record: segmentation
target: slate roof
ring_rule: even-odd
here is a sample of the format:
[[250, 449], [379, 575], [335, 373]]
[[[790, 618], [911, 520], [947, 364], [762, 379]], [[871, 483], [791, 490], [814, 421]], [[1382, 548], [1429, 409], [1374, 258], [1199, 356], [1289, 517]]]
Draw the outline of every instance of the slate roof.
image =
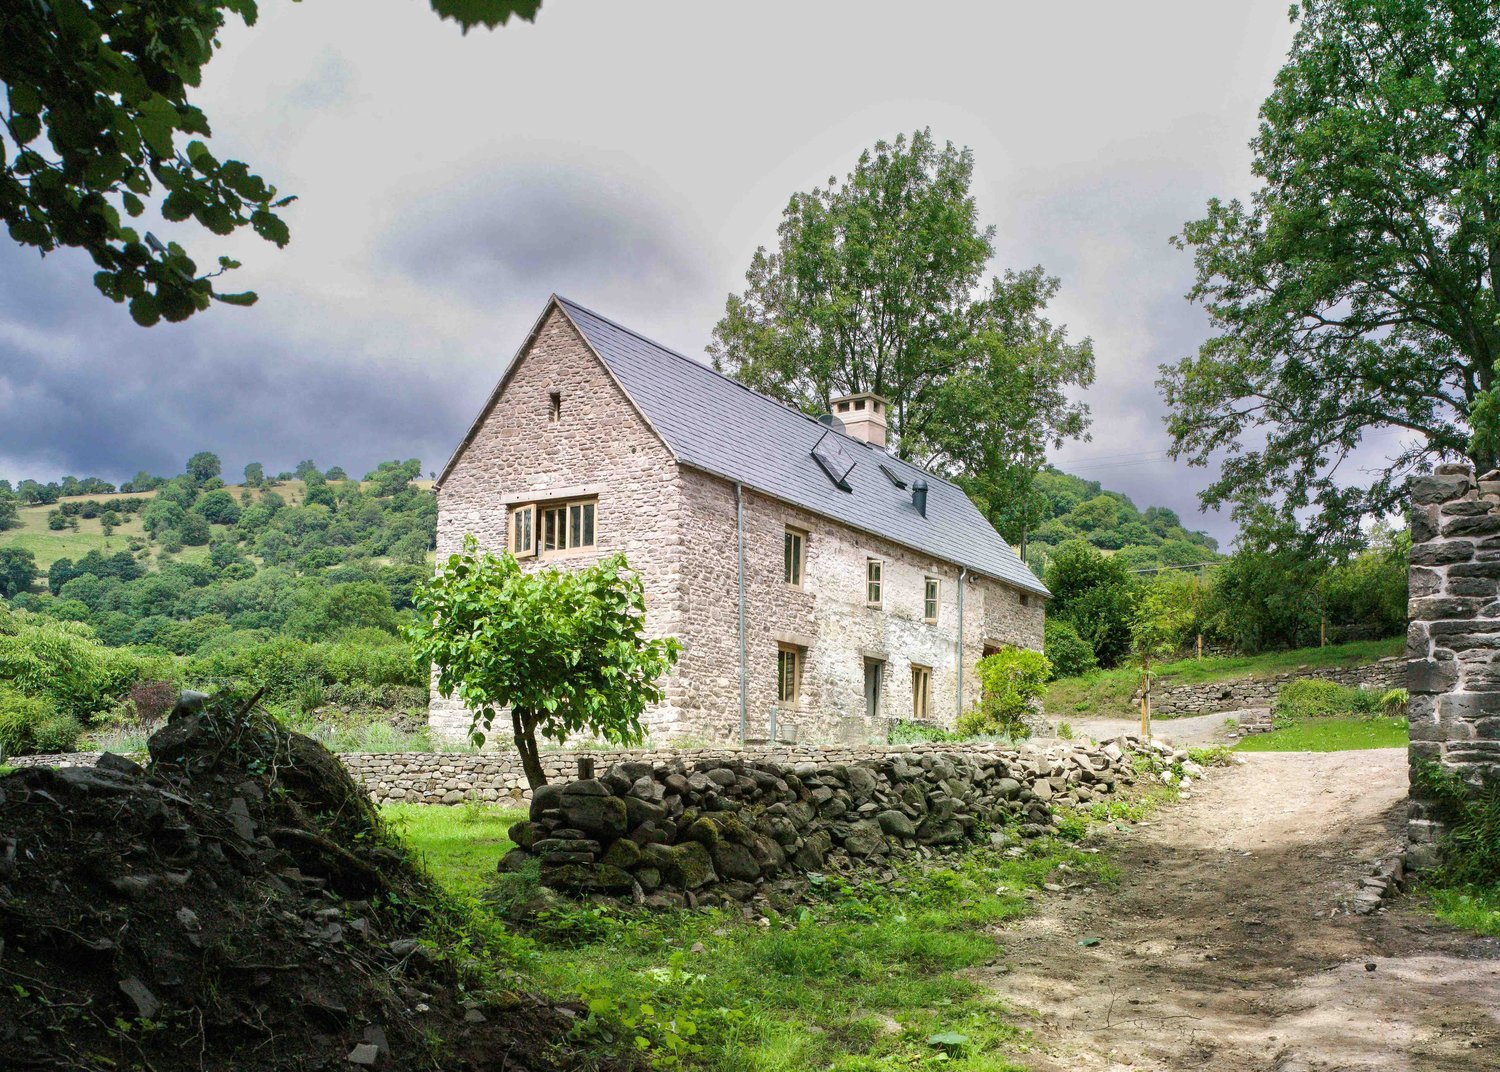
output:
[[[813, 447], [829, 428], [800, 411], [759, 393], [699, 362], [661, 345], [570, 300], [553, 295], [554, 301], [608, 369], [678, 461], [904, 546], [1044, 596], [1051, 594], [955, 484], [850, 436], [835, 432], [855, 464], [846, 481], [851, 491], [839, 490], [812, 456]], [[438, 478], [441, 485], [481, 427], [515, 367], [515, 359]], [[925, 518], [912, 503], [910, 485], [920, 477], [930, 485]], [[899, 489], [881, 470], [884, 464], [908, 485]], [[531, 334], [539, 330], [549, 311], [544, 310]]]
[[[681, 463], [738, 482], [751, 489], [1038, 594], [1050, 593], [958, 487], [875, 446], [836, 432], [856, 464], [846, 480], [853, 491], [840, 491], [810, 454], [827, 427], [802, 412], [759, 393], [699, 362], [669, 349], [570, 300], [558, 297], [556, 302]], [[912, 503], [910, 484], [920, 477], [930, 485], [925, 518]], [[884, 463], [909, 485], [898, 489], [879, 468]]]

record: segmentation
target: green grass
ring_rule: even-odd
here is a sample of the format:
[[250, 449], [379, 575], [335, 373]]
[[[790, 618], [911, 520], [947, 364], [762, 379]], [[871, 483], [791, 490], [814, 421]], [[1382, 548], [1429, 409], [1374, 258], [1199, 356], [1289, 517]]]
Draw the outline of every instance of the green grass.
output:
[[1322, 752], [1382, 748], [1405, 748], [1408, 743], [1407, 719], [1377, 716], [1362, 718], [1338, 718], [1310, 719], [1291, 726], [1243, 738], [1235, 747], [1237, 751], [1260, 752]]
[[1425, 890], [1434, 915], [1445, 923], [1473, 933], [1491, 937], [1500, 937], [1500, 888], [1486, 888], [1468, 886], [1451, 888], [1430, 888]]
[[[1404, 652], [1405, 638], [1395, 638], [1270, 653], [1254, 656], [1232, 656], [1184, 659], [1159, 665], [1154, 688], [1246, 678], [1267, 677], [1304, 668], [1315, 669], [1359, 665]], [[1126, 714], [1135, 711], [1130, 699], [1141, 679], [1138, 668], [1124, 667], [1051, 682], [1044, 698], [1045, 708], [1053, 718], [1071, 715]]]
[[[583, 996], [594, 1014], [579, 1027], [584, 1036], [630, 1046], [638, 1036], [663, 1065], [725, 1072], [786, 1072], [816, 1068], [842, 1072], [893, 1072], [942, 1066], [957, 1072], [1012, 1072], [1027, 1040], [995, 993], [969, 970], [1004, 959], [993, 927], [1024, 914], [1043, 882], [1063, 880], [1112, 884], [1118, 875], [1104, 858], [1060, 839], [1029, 844], [1024, 855], [1011, 857], [980, 849], [924, 867], [903, 866], [894, 882], [853, 884], [831, 876], [814, 881], [814, 904], [751, 922], [734, 910], [644, 912], [559, 899], [533, 915], [523, 967], [527, 983], [550, 992]], [[489, 886], [488, 903], [504, 914], [506, 905], [536, 903], [535, 873], [494, 878], [505, 827], [522, 813], [499, 808], [392, 806], [384, 809], [441, 882], [464, 895]], [[1106, 808], [1099, 821], [1125, 819]]]
[[384, 816], [418, 852], [436, 879], [449, 889], [463, 895], [478, 896], [493, 876], [499, 857], [513, 846], [505, 835], [510, 826], [528, 817], [526, 810], [487, 805], [469, 804], [457, 806], [390, 804], [383, 809]]

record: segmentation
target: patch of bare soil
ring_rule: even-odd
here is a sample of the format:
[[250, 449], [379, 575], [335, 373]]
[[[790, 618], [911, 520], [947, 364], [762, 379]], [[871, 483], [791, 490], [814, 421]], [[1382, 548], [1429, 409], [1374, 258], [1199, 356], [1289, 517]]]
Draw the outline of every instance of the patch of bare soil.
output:
[[0, 1070], [345, 1070], [354, 1069], [536, 1072], [627, 1067], [578, 1052], [566, 1038], [578, 1011], [519, 994], [465, 992], [477, 980], [448, 957], [444, 946], [468, 934], [464, 919], [385, 833], [370, 802], [331, 754], [310, 739], [286, 732], [254, 707], [184, 705], [152, 739], [149, 768], [107, 755], [98, 768], [26, 769], [0, 779]]
[[1474, 938], [1438, 924], [1411, 903], [1397, 902], [1371, 916], [1351, 915], [1348, 905], [1363, 876], [1398, 847], [1406, 805], [1406, 752], [1392, 750], [1249, 754], [1245, 766], [1216, 769], [1181, 803], [1109, 841], [1123, 878], [1118, 888], [1068, 890], [1001, 935], [1006, 965], [989, 977], [995, 989], [1020, 1010], [1033, 1011], [1034, 1050], [1022, 1059], [1041, 1072], [1206, 1069], [1253, 1072], [1326, 1072], [1367, 1069], [1458, 1072], [1500, 1068], [1500, 941]]

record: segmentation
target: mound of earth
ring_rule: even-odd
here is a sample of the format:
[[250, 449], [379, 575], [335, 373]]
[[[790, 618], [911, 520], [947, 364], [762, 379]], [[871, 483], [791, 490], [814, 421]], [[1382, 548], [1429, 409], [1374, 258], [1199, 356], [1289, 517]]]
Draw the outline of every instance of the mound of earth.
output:
[[26, 769], [0, 779], [0, 1069], [306, 1070], [340, 1069], [549, 1070], [631, 1067], [571, 1051], [566, 1035], [579, 1011], [520, 994], [480, 989], [481, 978], [444, 956], [445, 933], [461, 944], [468, 922], [385, 832], [374, 808], [332, 755], [308, 738], [288, 733], [252, 705], [187, 696], [153, 740], [147, 768], [108, 754], [94, 768]]

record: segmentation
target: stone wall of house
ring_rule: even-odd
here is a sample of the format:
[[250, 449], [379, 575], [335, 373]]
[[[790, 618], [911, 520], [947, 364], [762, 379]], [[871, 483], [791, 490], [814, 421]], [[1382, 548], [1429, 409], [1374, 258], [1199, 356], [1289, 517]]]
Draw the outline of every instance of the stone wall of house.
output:
[[[740, 737], [740, 676], [735, 488], [728, 480], [679, 465], [566, 318], [553, 309], [518, 358], [439, 491], [438, 557], [457, 551], [467, 533], [490, 551], [507, 548], [508, 508], [519, 503], [597, 496], [597, 549], [579, 554], [522, 560], [529, 568], [585, 562], [621, 549], [644, 578], [650, 632], [679, 637], [685, 645], [680, 662], [665, 684], [666, 699], [646, 712], [647, 729], [654, 742], [731, 741]], [[885, 718], [912, 715], [912, 665], [931, 668], [929, 718], [951, 726], [958, 715], [958, 666], [966, 667], [962, 691], [967, 704], [979, 695], [974, 665], [987, 649], [1007, 645], [1041, 648], [1044, 600], [997, 581], [969, 576], [964, 593], [963, 659], [958, 652], [958, 568], [746, 489], [745, 512], [747, 738], [769, 738], [774, 708], [780, 733], [793, 732], [805, 741], [866, 740], [882, 731]], [[800, 702], [790, 711], [777, 707], [777, 652], [784, 643], [802, 654]], [[434, 693], [428, 719], [440, 738], [462, 740], [471, 720], [461, 704]], [[807, 533], [804, 584], [795, 588], [784, 583], [783, 535], [789, 525]], [[865, 660], [883, 663], [881, 718], [866, 718]], [[865, 604], [865, 567], [870, 556], [886, 564], [881, 608]], [[939, 578], [941, 611], [936, 624], [922, 621], [924, 578]], [[560, 417], [551, 419], [552, 393], [560, 397]]]
[[[932, 669], [928, 718], [952, 727], [958, 713], [958, 567], [747, 489], [744, 498], [747, 659], [747, 738], [769, 738], [773, 707], [780, 734], [790, 725], [803, 741], [866, 740], [882, 731], [886, 719], [912, 717], [912, 665]], [[712, 741], [739, 738], [736, 502], [732, 483], [685, 467], [682, 471], [686, 540], [682, 675], [689, 683], [683, 694], [684, 721]], [[1044, 600], [999, 582], [969, 576], [964, 593], [964, 701], [971, 704], [979, 693], [975, 665], [988, 646], [1041, 647]], [[782, 644], [797, 649], [802, 660], [800, 701], [793, 707], [777, 702], [777, 657]], [[785, 584], [784, 535], [789, 527], [804, 533], [805, 561], [801, 586]], [[878, 717], [868, 718], [864, 678], [867, 662], [881, 663], [881, 703]], [[879, 608], [866, 603], [866, 567], [871, 557], [882, 561], [882, 600]], [[936, 623], [923, 621], [925, 579], [939, 580], [939, 613]]]
[[1291, 681], [1307, 679], [1327, 680], [1348, 686], [1382, 690], [1405, 686], [1405, 661], [1397, 656], [1358, 666], [1296, 670], [1273, 676], [1184, 685], [1152, 689], [1152, 711], [1159, 715], [1180, 715], [1222, 712], [1273, 706], [1281, 687]]
[[[596, 550], [522, 560], [528, 569], [586, 563], [621, 550], [643, 577], [648, 608], [648, 628], [653, 635], [680, 634], [681, 502], [676, 461], [566, 318], [554, 307], [510, 369], [503, 390], [482, 417], [476, 433], [438, 489], [439, 517], [436, 548], [439, 560], [459, 549], [466, 533], [474, 535], [483, 549], [498, 551], [508, 548], [508, 507], [519, 503], [597, 497]], [[446, 739], [463, 739], [469, 727], [469, 714], [458, 701], [442, 699], [434, 690], [428, 717], [435, 732]], [[670, 737], [683, 731], [679, 721], [679, 676], [667, 682], [667, 700], [647, 713], [648, 726], [654, 736]], [[557, 421], [551, 418], [551, 392], [559, 394], [560, 411]]]
[[[999, 848], [1054, 831], [1051, 806], [1089, 804], [1136, 777], [1131, 751], [1139, 742], [1124, 738], [1102, 746], [1059, 744], [1049, 749], [911, 752], [859, 758], [856, 762], [775, 762], [757, 756], [617, 762], [597, 776], [539, 788], [530, 804], [530, 819], [513, 825], [508, 834], [516, 846], [499, 862], [502, 873], [538, 862], [542, 884], [563, 890], [637, 897], [652, 906], [731, 904], [773, 893], [783, 880], [808, 872], [838, 871], [989, 839]], [[1184, 773], [1194, 768], [1184, 755]]]
[[[1408, 665], [1410, 759], [1414, 776], [1421, 764], [1438, 763], [1474, 786], [1500, 784], [1500, 471], [1477, 480], [1466, 465], [1439, 465], [1432, 476], [1411, 481], [1411, 530]], [[1436, 863], [1442, 828], [1442, 810], [1413, 778], [1408, 827], [1408, 864], [1422, 868]]]

